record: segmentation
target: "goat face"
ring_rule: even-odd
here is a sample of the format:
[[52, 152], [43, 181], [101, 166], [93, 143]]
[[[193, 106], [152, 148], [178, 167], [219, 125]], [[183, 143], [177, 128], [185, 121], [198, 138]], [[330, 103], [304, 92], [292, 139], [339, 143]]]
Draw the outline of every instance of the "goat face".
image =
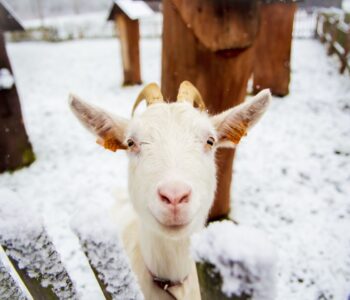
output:
[[214, 142], [217, 138], [216, 131], [207, 114], [199, 111], [186, 103], [165, 104], [161, 103], [152, 105], [140, 116], [133, 119], [130, 123], [126, 136], [127, 143], [132, 144], [129, 148], [129, 190], [134, 206], [145, 226], [152, 226], [152, 228], [168, 234], [191, 231], [199, 227], [204, 223], [214, 197], [216, 182], [215, 177]]
[[178, 102], [168, 104], [163, 102], [159, 88], [154, 84], [147, 86], [141, 93], [137, 101], [136, 105], [143, 99], [147, 99], [148, 108], [140, 115], [128, 120], [111, 115], [72, 96], [70, 104], [73, 111], [83, 124], [98, 137], [98, 142], [109, 150], [126, 149], [129, 157], [129, 192], [135, 209], [139, 216], [141, 224], [168, 237], [178, 238], [186, 236], [201, 228], [204, 224], [213, 201], [216, 185], [215, 151], [219, 147], [234, 147], [249, 128], [256, 123], [266, 109], [270, 99], [270, 92], [262, 91], [250, 101], [215, 116], [210, 116], [205, 112], [193, 107], [193, 101], [202, 109], [204, 105], [197, 90], [189, 82], [184, 82], [180, 87]]

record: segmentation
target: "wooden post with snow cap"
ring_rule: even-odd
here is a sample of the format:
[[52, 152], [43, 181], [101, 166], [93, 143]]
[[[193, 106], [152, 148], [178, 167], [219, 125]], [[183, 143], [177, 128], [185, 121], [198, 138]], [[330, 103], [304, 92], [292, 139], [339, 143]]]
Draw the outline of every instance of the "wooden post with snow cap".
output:
[[123, 85], [133, 85], [142, 83], [141, 77], [140, 58], [139, 40], [140, 38], [139, 19], [142, 17], [149, 16], [153, 14], [152, 10], [142, 1], [120, 0], [115, 0], [109, 15], [108, 20], [114, 20], [119, 35], [123, 67], [123, 72], [124, 76]]
[[289, 93], [290, 73], [290, 67], [291, 51], [294, 16], [297, 6], [294, 0], [276, 1], [266, 1], [262, 4], [261, 11], [261, 18], [259, 32], [255, 47], [256, 49], [254, 66], [253, 83], [254, 94], [264, 89], [269, 88], [272, 94], [278, 96], [284, 96]]
[[[258, 30], [259, 20], [259, 2], [254, 0], [250, 1], [240, 0], [236, 1], [198, 0], [185, 1], [177, 0], [163, 0], [163, 39], [162, 62], [162, 92], [166, 99], [175, 100], [180, 83], [185, 80], [191, 81], [198, 89], [201, 94], [210, 113], [215, 114], [223, 111], [245, 100], [247, 88], [247, 83], [252, 73], [255, 54], [253, 44]], [[234, 151], [230, 149], [220, 149], [217, 154], [218, 168], [218, 185], [216, 199], [210, 215], [211, 219], [227, 217], [230, 211], [230, 192]]]
[[14, 80], [10, 61], [6, 49], [4, 32], [9, 31], [22, 31], [24, 30], [13, 12], [3, 0], [0, 0], [0, 173], [8, 170], [11, 171], [31, 164], [34, 160], [34, 154], [25, 129], [22, 116], [19, 97], [17, 91]]

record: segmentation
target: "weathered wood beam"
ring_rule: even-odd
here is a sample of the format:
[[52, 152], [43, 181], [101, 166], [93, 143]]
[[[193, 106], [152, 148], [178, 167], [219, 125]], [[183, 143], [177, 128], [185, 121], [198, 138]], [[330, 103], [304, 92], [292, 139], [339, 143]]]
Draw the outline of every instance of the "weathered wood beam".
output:
[[255, 47], [256, 47], [253, 78], [253, 89], [255, 94], [264, 89], [269, 88], [272, 94], [278, 96], [286, 96], [289, 92], [289, 87], [291, 67], [290, 64], [292, 39], [294, 16], [296, 9], [296, 3], [267, 3], [262, 5], [261, 10], [261, 19], [259, 32]]
[[139, 20], [131, 20], [126, 14], [120, 13], [115, 15], [115, 21], [117, 29], [119, 34], [121, 49], [123, 67], [123, 71], [124, 77], [123, 85], [133, 85], [142, 83], [141, 78], [140, 56], [139, 41], [140, 37], [139, 28]]
[[[15, 84], [13, 86], [7, 89], [0, 89], [0, 173], [6, 171], [12, 171], [31, 164], [35, 159], [34, 153], [26, 132], [21, 111], [19, 98]], [[0, 30], [0, 69], [5, 68], [12, 74], [13, 74], [9, 58], [6, 50], [4, 33]]]
[[43, 228], [39, 231], [30, 231], [25, 239], [18, 237], [9, 239], [0, 234], [0, 242], [15, 270], [35, 300], [77, 299], [75, 288], [71, 280], [60, 259], [60, 257], [45, 230]]
[[[141, 300], [143, 297], [135, 276], [132, 271], [129, 261], [117, 234], [118, 230], [113, 222], [108, 218], [110, 217], [107, 211], [97, 214], [83, 213], [77, 217], [77, 222], [72, 224], [72, 229], [78, 238], [83, 251], [85, 254], [103, 293], [107, 300], [116, 299], [126, 299]], [[90, 218], [94, 218], [93, 224], [89, 225]], [[94, 224], [100, 224], [98, 229]]]
[[[261, 299], [274, 299], [275, 291], [275, 279], [276, 275], [275, 252], [273, 247], [263, 234], [257, 230], [250, 228], [238, 225], [231, 221], [228, 220], [224, 221], [211, 223], [208, 227], [194, 237], [192, 241], [192, 252], [196, 261], [197, 270], [201, 293], [201, 300], [240, 300]], [[256, 250], [252, 249], [252, 245], [256, 246]]]
[[[253, 14], [258, 10], [241, 11], [241, 15], [235, 13], [236, 18], [224, 19], [228, 22], [220, 23], [217, 19], [220, 14], [231, 16], [230, 10], [234, 9], [234, 5], [229, 5], [224, 1], [199, 1], [199, 10], [206, 14], [205, 20], [208, 35], [215, 37], [220, 28], [223, 32], [227, 26], [233, 26], [236, 21], [237, 29], [242, 23], [249, 27], [244, 30], [250, 33], [250, 41], [246, 36], [240, 40], [235, 37], [231, 42], [237, 48], [231, 49], [224, 48], [217, 51], [210, 50], [228, 46], [226, 42], [214, 39], [211, 48], [206, 47], [196, 36], [191, 23], [186, 23], [178, 9], [195, 6], [192, 1], [177, 1], [177, 6], [170, 0], [163, 0], [162, 74], [162, 91], [165, 99], [175, 100], [180, 82], [190, 80], [199, 90], [211, 114], [219, 113], [242, 102], [246, 98], [247, 83], [252, 73], [254, 60], [254, 47], [247, 47], [253, 40], [257, 24], [254, 20], [250, 22], [244, 22], [248, 15], [253, 19], [259, 17]], [[210, 214], [210, 219], [216, 219], [228, 215], [230, 210], [230, 191], [232, 175], [232, 167], [234, 156], [234, 150], [224, 149], [217, 152], [218, 172], [218, 187], [214, 205]], [[214, 28], [216, 32], [210, 32], [210, 22], [218, 23]], [[199, 24], [195, 24], [201, 33], [200, 37], [204, 36]], [[215, 5], [215, 9], [207, 9], [206, 5]], [[202, 20], [204, 17], [198, 17], [194, 20]], [[241, 8], [248, 7], [242, 4]], [[255, 7], [253, 2], [252, 7]]]
[[12, 275], [8, 269], [3, 263], [1, 259], [1, 255], [5, 255], [2, 248], [0, 245], [0, 299], [4, 299], [23, 300], [31, 300], [31, 298], [29, 299], [26, 296], [18, 282], [14, 279]]

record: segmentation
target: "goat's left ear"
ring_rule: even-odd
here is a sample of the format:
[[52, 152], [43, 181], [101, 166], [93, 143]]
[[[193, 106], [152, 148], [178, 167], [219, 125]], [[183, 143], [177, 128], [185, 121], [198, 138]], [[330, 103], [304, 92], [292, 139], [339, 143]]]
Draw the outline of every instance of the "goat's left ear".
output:
[[75, 115], [85, 127], [97, 137], [97, 143], [101, 145], [105, 148], [114, 152], [119, 149], [126, 149], [126, 145], [123, 144], [124, 140], [124, 135], [126, 128], [128, 124], [128, 120], [120, 117], [114, 116], [106, 112], [101, 109], [86, 103], [74, 95], [70, 95], [69, 100], [69, 104], [71, 109]]
[[265, 89], [248, 101], [212, 117], [212, 121], [218, 133], [218, 147], [227, 147], [231, 148], [238, 144], [242, 137], [246, 135], [249, 130], [255, 125], [265, 112], [271, 100], [271, 94], [269, 90]]

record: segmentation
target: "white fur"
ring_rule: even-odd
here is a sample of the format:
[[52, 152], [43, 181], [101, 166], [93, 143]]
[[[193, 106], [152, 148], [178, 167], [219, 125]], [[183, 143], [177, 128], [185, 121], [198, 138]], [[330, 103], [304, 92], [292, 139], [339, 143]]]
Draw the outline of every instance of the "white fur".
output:
[[[150, 272], [159, 277], [175, 281], [186, 279], [182, 285], [169, 290], [179, 299], [200, 299], [200, 295], [195, 265], [189, 254], [189, 237], [204, 226], [211, 206], [213, 202], [216, 185], [215, 149], [231, 143], [219, 131], [228, 121], [232, 127], [243, 118], [249, 121], [248, 128], [258, 120], [269, 103], [270, 94], [265, 91], [243, 105], [213, 117], [192, 107], [187, 103], [160, 103], [149, 106], [144, 113], [131, 119], [126, 126], [126, 120], [111, 119], [110, 115], [75, 98], [71, 99], [71, 107], [78, 118], [101, 139], [107, 133], [115, 132], [115, 138], [125, 145], [131, 140], [135, 143], [128, 149], [129, 163], [129, 190], [130, 202], [122, 202], [117, 205], [115, 211], [115, 218], [118, 223], [123, 242], [146, 299], [150, 300], [155, 299], [163, 300], [170, 299], [169, 295], [154, 284]], [[171, 213], [167, 206], [159, 200], [158, 187], [164, 182], [185, 182], [192, 190], [189, 202], [178, 207], [181, 224], [187, 224], [180, 227], [167, 226], [171, 217]], [[207, 143], [209, 136], [217, 140], [219, 136], [223, 139], [211, 146]]]

